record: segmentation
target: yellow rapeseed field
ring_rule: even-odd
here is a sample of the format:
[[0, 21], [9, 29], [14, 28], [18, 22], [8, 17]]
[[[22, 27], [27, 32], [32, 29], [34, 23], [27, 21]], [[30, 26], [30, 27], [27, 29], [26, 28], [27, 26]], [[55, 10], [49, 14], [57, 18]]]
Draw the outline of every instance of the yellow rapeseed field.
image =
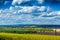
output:
[[45, 35], [35, 34], [20, 34], [8, 33], [0, 33], [0, 40], [60, 40], [60, 36], [49, 35]]

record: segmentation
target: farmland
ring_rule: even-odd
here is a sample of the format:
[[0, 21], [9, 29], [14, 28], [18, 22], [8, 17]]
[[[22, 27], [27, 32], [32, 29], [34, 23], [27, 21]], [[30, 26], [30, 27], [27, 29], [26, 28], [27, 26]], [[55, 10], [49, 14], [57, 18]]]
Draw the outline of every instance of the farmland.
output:
[[51, 28], [40, 28], [32, 27], [28, 27], [18, 28], [14, 28], [4, 27], [0, 27], [0, 32], [11, 33], [16, 33], [21, 34], [30, 33], [28, 34], [32, 33], [36, 33], [45, 32], [56, 32]]
[[[7, 27], [0, 27], [0, 40], [60, 40], [60, 36], [56, 36], [54, 32], [56, 31], [54, 30], [52, 29], [54, 28], [44, 28], [32, 27], [27, 27], [19, 28], [21, 27], [17, 28]], [[52, 33], [55, 35], [50, 35]], [[49, 34], [49, 35], [48, 36], [48, 34]]]
[[0, 33], [0, 40], [60, 40], [60, 36], [58, 36], [46, 35], [34, 34], [20, 34], [8, 33]]

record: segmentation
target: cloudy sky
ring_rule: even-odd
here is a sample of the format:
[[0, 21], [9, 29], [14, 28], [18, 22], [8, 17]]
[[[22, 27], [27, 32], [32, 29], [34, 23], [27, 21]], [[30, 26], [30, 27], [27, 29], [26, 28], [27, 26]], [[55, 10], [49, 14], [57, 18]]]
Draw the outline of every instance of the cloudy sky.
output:
[[9, 25], [22, 24], [49, 24], [60, 25], [60, 0], [0, 0], [0, 25]]

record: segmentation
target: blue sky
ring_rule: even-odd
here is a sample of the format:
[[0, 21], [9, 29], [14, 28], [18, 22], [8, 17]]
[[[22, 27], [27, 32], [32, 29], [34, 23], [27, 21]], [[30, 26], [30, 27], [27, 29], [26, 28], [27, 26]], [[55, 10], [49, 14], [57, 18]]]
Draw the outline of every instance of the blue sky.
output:
[[9, 25], [22, 24], [47, 24], [60, 25], [60, 0], [0, 0], [0, 25]]

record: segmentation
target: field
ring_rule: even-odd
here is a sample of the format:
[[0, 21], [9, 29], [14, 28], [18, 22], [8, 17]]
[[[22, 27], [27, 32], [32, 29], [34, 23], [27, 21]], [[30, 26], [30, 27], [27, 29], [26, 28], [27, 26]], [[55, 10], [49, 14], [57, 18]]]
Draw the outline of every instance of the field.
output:
[[[56, 30], [54, 30], [51, 28], [43, 28], [31, 27], [18, 28], [13, 28], [9, 27], [11, 28], [7, 27], [0, 27], [0, 40], [60, 40], [60, 36], [55, 35], [55, 31]], [[54, 35], [49, 34], [52, 33], [54, 34]], [[49, 35], [46, 35], [47, 34], [47, 31]], [[46, 34], [45, 34], [45, 33], [46, 33]]]
[[58, 36], [46, 35], [34, 34], [20, 34], [8, 33], [0, 33], [0, 40], [60, 40], [60, 36]]
[[4, 27], [0, 27], [0, 32], [11, 33], [17, 33], [21, 34], [30, 33], [28, 34], [32, 33], [36, 33], [45, 32], [56, 32], [51, 28], [39, 28], [31, 27], [25, 28], [27, 27], [21, 28], [14, 28]]

